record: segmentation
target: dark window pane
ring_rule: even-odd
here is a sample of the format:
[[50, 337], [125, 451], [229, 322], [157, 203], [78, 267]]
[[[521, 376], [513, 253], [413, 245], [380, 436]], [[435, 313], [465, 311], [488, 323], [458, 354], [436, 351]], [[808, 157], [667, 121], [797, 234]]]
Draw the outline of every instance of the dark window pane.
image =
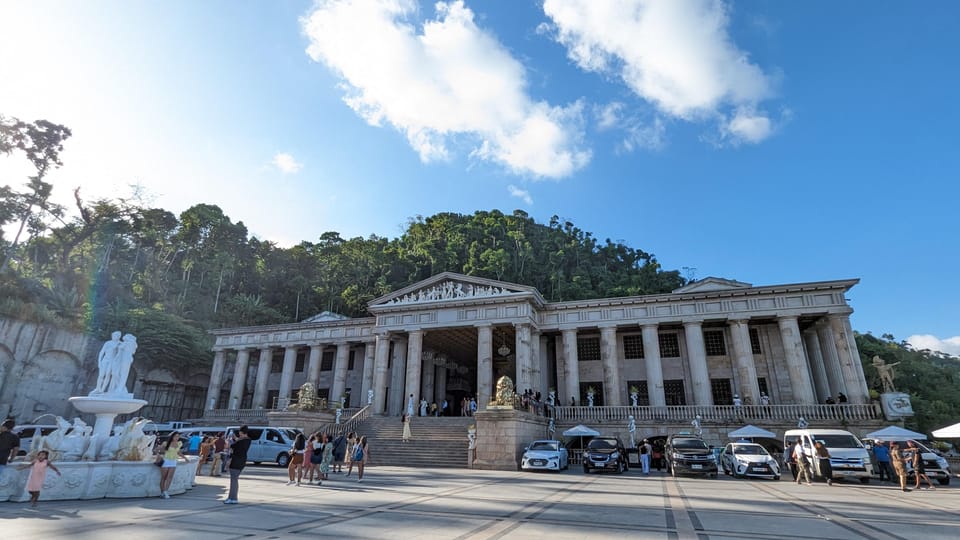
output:
[[661, 357], [665, 358], [674, 357], [679, 357], [680, 355], [679, 345], [677, 333], [673, 332], [669, 333], [660, 333], [658, 337], [659, 339], [659, 345]]
[[707, 356], [722, 356], [726, 355], [724, 336], [724, 332], [720, 330], [703, 331], [704, 342]]
[[642, 335], [627, 335], [623, 337], [624, 351], [624, 355], [625, 359], [640, 359], [644, 358]]
[[598, 361], [601, 359], [600, 350], [600, 341], [599, 337], [585, 337], [577, 339], [578, 361]]

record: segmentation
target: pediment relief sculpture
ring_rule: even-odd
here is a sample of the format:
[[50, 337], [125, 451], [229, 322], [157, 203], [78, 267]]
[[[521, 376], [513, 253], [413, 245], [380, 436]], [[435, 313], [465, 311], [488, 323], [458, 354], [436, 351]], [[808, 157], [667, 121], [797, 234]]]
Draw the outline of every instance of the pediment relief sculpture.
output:
[[486, 286], [449, 280], [426, 288], [415, 291], [391, 300], [389, 304], [401, 304], [470, 298], [478, 298], [507, 295], [517, 292], [496, 286]]

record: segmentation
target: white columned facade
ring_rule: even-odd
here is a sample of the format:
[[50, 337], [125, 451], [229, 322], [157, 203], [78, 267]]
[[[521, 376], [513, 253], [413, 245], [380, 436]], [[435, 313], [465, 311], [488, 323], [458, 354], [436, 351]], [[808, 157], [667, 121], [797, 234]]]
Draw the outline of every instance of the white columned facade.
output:
[[308, 359], [307, 381], [313, 383], [316, 388], [319, 383], [320, 370], [323, 350], [323, 345], [317, 343], [310, 345], [309, 361]]
[[833, 333], [829, 325], [826, 321], [822, 320], [817, 322], [815, 326], [821, 348], [822, 357], [824, 361], [827, 378], [830, 390], [830, 396], [835, 399], [841, 392], [846, 394], [847, 392], [836, 349]]
[[388, 335], [384, 334], [375, 334], [373, 387], [374, 395], [372, 412], [375, 414], [382, 414], [386, 412], [386, 392], [388, 377], [388, 364], [390, 348], [390, 340]]
[[215, 350], [213, 366], [212, 366], [210, 379], [205, 407], [208, 411], [215, 409], [220, 396], [222, 381], [226, 360], [226, 352], [222, 349]]
[[865, 378], [865, 374], [856, 343], [853, 329], [850, 322], [849, 315], [837, 315], [836, 317], [840, 319], [848, 340], [849, 347], [853, 360], [853, 366], [862, 399], [859, 403], [868, 403], [870, 400], [869, 386]]
[[272, 349], [268, 347], [260, 349], [259, 354], [252, 408], [259, 409], [267, 407], [268, 381], [272, 363]]
[[834, 339], [837, 355], [844, 381], [847, 390], [846, 394], [850, 403], [865, 403], [869, 400], [865, 385], [860, 384], [862, 368], [852, 333], [848, 333], [845, 322], [848, 317], [840, 315], [830, 315], [828, 320]]
[[812, 382], [804, 355], [802, 338], [799, 328], [798, 319], [794, 317], [779, 317], [778, 323], [794, 398], [794, 403], [802, 404], [809, 403], [816, 403]]
[[294, 372], [297, 349], [296, 347], [286, 347], [284, 351], [284, 358], [282, 368], [279, 392], [279, 398], [283, 399], [287, 399], [291, 397], [292, 389], [292, 384]]
[[482, 325], [477, 328], [478, 336], [477, 365], [477, 403], [478, 409], [485, 409], [490, 400], [492, 394], [493, 374], [493, 360], [492, 325]]
[[532, 329], [530, 337], [530, 361], [529, 365], [530, 369], [530, 387], [535, 393], [539, 390], [542, 394], [545, 389], [542, 382], [541, 340], [541, 336], [539, 332]]
[[232, 410], [238, 409], [242, 404], [245, 387], [247, 370], [250, 350], [246, 348], [239, 348], [237, 352], [233, 378], [231, 388], [228, 407]]
[[600, 349], [603, 372], [604, 390], [604, 406], [624, 406], [625, 390], [622, 385], [618, 359], [617, 334], [617, 326], [600, 326]]
[[576, 398], [576, 405], [582, 405], [581, 400], [582, 398], [579, 393], [579, 369], [577, 335], [577, 329], [566, 329], [562, 331], [562, 341], [564, 361], [564, 376], [566, 387], [561, 405], [566, 405], [570, 404], [572, 398]]
[[363, 363], [361, 385], [361, 394], [359, 398], [359, 406], [364, 406], [368, 405], [368, 397], [369, 391], [374, 387], [373, 385], [375, 362], [375, 348], [373, 343], [368, 341], [363, 343]]
[[815, 329], [809, 329], [803, 333], [804, 343], [813, 378], [814, 385], [817, 396], [816, 402], [821, 403], [831, 394], [818, 336]]
[[392, 340], [393, 361], [391, 371], [391, 379], [389, 395], [389, 414], [396, 417], [406, 411], [408, 397], [404, 386], [406, 374], [407, 352], [407, 341], [405, 337], [398, 337]]
[[432, 352], [426, 352], [422, 354], [423, 361], [422, 366], [422, 393], [424, 398], [428, 403], [428, 415], [429, 413], [429, 404], [436, 401], [435, 392], [435, 354]]
[[759, 405], [759, 391], [756, 368], [753, 356], [750, 340], [748, 323], [744, 320], [729, 320], [735, 357], [736, 372], [738, 376], [738, 382], [739, 394], [745, 404]]
[[694, 400], [695, 405], [702, 406], [713, 406], [713, 399], [709, 371], [706, 356], [706, 352], [702, 329], [702, 323], [698, 321], [688, 321], [683, 323], [685, 340], [687, 347], [688, 360]]
[[412, 393], [414, 403], [415, 415], [418, 414], [420, 400], [424, 397], [421, 391], [422, 352], [423, 331], [415, 330], [408, 333], [407, 358], [406, 379], [405, 383], [406, 387], [404, 392], [406, 396], [404, 403], [406, 408], [407, 401]]
[[[446, 358], [441, 355], [435, 361], [435, 394], [438, 407], [442, 407], [442, 403], [446, 398], [447, 369], [446, 364]], [[448, 407], [447, 411], [441, 411], [441, 414], [450, 414], [453, 404], [448, 403]]]
[[350, 344], [341, 342], [336, 344], [336, 352], [334, 365], [332, 385], [329, 398], [329, 402], [334, 403], [339, 403], [346, 390], [346, 380], [350, 349]]
[[642, 326], [642, 336], [647, 382], [647, 387], [650, 406], [666, 406], [661, 359], [659, 344], [659, 333], [657, 324], [648, 324]]
[[538, 375], [536, 380], [538, 385], [538, 389], [541, 393], [541, 397], [544, 401], [547, 397], [550, 386], [550, 375], [548, 355], [548, 337], [538, 332], [534, 334], [534, 339], [536, 343], [536, 348], [533, 356]]
[[515, 389], [518, 394], [523, 392], [527, 389], [532, 387], [531, 366], [532, 368], [531, 349], [531, 328], [529, 324], [515, 324], [515, 348], [516, 380]]

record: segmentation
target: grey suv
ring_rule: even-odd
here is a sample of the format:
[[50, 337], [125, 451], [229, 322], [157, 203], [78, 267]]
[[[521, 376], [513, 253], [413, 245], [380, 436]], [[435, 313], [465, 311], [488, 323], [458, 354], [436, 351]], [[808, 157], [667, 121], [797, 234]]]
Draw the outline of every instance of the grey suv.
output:
[[586, 474], [594, 470], [606, 470], [621, 473], [629, 469], [625, 448], [619, 438], [615, 437], [595, 437], [588, 444], [587, 448], [583, 454], [583, 472]]
[[665, 449], [667, 469], [674, 477], [680, 474], [709, 474], [712, 478], [717, 476], [718, 468], [715, 456], [706, 443], [696, 435], [686, 434], [676, 434], [668, 437]]

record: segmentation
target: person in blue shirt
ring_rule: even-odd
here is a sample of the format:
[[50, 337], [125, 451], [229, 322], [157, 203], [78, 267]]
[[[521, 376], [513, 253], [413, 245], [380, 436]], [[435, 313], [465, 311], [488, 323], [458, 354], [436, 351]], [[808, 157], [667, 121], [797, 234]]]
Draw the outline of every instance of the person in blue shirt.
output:
[[879, 479], [882, 483], [885, 478], [889, 481], [893, 482], [893, 471], [891, 465], [889, 450], [883, 443], [877, 440], [873, 446], [874, 455], [879, 475]]
[[189, 437], [188, 444], [188, 453], [192, 454], [196, 454], [199, 452], [199, 448], [203, 438], [200, 434], [194, 434]]

